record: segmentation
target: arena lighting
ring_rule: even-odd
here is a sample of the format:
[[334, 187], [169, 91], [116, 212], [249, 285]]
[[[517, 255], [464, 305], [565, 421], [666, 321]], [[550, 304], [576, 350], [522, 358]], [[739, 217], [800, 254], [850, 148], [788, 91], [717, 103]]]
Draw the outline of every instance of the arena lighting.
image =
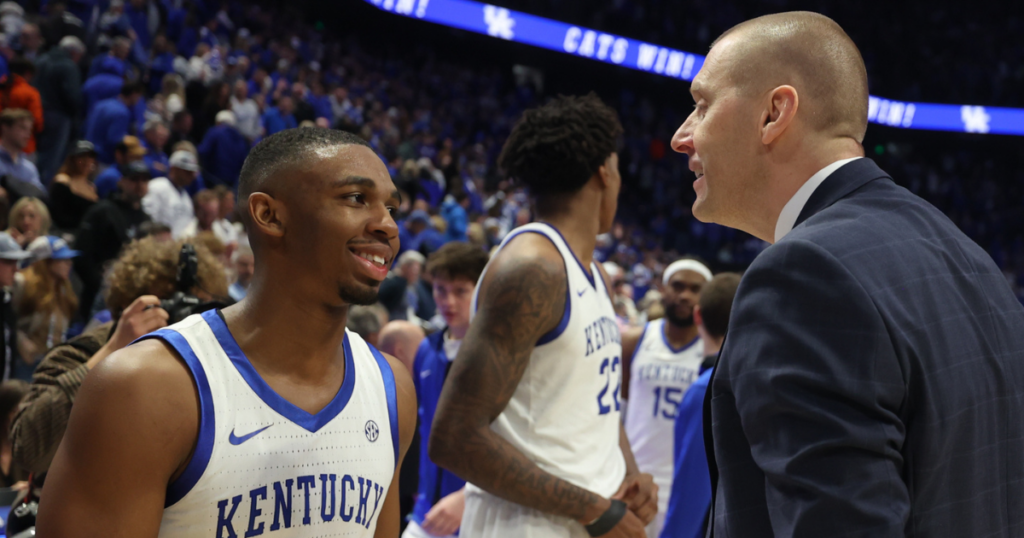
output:
[[[691, 81], [706, 60], [704, 56], [672, 49], [470, 0], [365, 0], [383, 11], [495, 37], [669, 77]], [[1024, 109], [963, 105], [905, 102], [870, 96], [869, 122], [899, 128], [1024, 136]]]

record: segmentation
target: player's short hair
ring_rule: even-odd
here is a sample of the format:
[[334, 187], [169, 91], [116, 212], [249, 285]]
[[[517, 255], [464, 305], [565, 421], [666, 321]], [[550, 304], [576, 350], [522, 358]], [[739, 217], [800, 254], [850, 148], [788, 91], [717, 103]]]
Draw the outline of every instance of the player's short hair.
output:
[[488, 262], [489, 258], [488, 254], [480, 248], [466, 242], [449, 242], [430, 255], [427, 260], [425, 272], [435, 278], [441, 278], [453, 281], [460, 279], [467, 280], [475, 285]]
[[560, 96], [540, 107], [526, 111], [510, 133], [497, 163], [513, 179], [527, 186], [533, 195], [541, 196], [576, 192], [587, 183], [616, 149], [622, 129], [617, 113], [594, 94], [583, 96]]
[[[372, 146], [359, 136], [343, 131], [320, 128], [295, 128], [278, 132], [262, 140], [250, 151], [243, 164], [240, 174], [238, 189], [238, 200], [245, 205], [251, 193], [260, 191], [266, 184], [267, 180], [282, 170], [307, 160], [312, 152], [322, 148], [347, 145], [360, 145], [372, 149]], [[240, 211], [244, 222], [248, 223], [248, 211]]]
[[715, 275], [713, 279], [703, 287], [699, 300], [700, 312], [703, 326], [709, 335], [718, 338], [726, 335], [734, 297], [742, 276], [733, 272], [724, 272]]

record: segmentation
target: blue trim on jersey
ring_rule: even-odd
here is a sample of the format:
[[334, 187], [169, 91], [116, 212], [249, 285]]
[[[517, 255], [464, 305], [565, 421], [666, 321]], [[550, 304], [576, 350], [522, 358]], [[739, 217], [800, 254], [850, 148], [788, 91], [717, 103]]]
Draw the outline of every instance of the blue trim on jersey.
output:
[[[544, 345], [551, 342], [560, 336], [565, 330], [568, 325], [571, 318], [571, 294], [567, 264], [563, 257], [563, 263], [566, 269], [566, 299], [564, 312], [558, 326], [540, 337], [534, 346]], [[551, 238], [542, 232], [537, 230], [528, 229], [526, 230], [513, 231], [511, 235], [505, 241], [506, 245], [516, 236], [526, 233], [534, 233], [544, 237], [555, 244]], [[546, 224], [545, 225], [558, 233], [557, 229], [550, 225]], [[593, 278], [588, 276], [592, 285], [594, 284]], [[575, 260], [580, 263], [578, 259]], [[564, 237], [562, 239], [564, 243]]]
[[682, 352], [689, 348], [698, 342], [700, 338], [699, 334], [690, 342], [677, 349], [673, 347], [667, 337], [665, 330], [665, 325], [668, 323], [666, 319], [662, 324], [661, 336], [666, 346], [672, 353], [677, 354]]
[[263, 379], [255, 369], [235, 340], [219, 310], [211, 310], [201, 314], [212, 330], [223, 350], [242, 377], [257, 396], [267, 405], [288, 420], [313, 433], [317, 431], [336, 417], [345, 408], [353, 393], [356, 381], [356, 371], [347, 333], [343, 341], [345, 361], [344, 380], [338, 392], [329, 404], [315, 414], [311, 414], [278, 395]]
[[399, 436], [396, 383], [393, 371], [390, 364], [380, 351], [368, 343], [366, 344], [374, 356], [381, 371], [386, 394], [387, 402], [395, 460], [396, 470], [399, 462]]
[[210, 385], [203, 366], [187, 341], [179, 332], [169, 329], [161, 329], [140, 338], [136, 341], [156, 338], [164, 341], [174, 349], [187, 365], [197, 386], [199, 395], [200, 417], [199, 432], [194, 453], [182, 474], [168, 486], [165, 499], [165, 508], [172, 506], [187, 495], [203, 475], [209, 463], [214, 445], [215, 431], [215, 419], [214, 406]]
[[587, 270], [558, 229], [551, 225], [546, 223], [540, 222], [540, 224], [547, 226], [556, 232], [565, 244], [567, 248], [573, 256], [574, 259], [596, 292], [597, 288], [593, 272], [593, 268], [588, 272]]

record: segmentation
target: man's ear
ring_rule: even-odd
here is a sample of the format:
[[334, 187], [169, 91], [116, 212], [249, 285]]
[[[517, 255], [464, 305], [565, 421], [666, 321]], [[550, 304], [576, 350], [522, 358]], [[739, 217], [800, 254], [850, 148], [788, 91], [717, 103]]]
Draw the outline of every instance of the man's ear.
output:
[[799, 104], [799, 98], [795, 87], [784, 85], [776, 88], [770, 93], [766, 108], [762, 115], [762, 124], [761, 135], [763, 144], [769, 145], [776, 141], [791, 125], [795, 117]]
[[600, 167], [597, 173], [600, 187], [603, 189], [607, 189], [611, 183], [614, 169], [616, 169], [618, 165], [618, 158], [616, 152], [612, 152]]
[[693, 313], [694, 324], [702, 328], [703, 323], [701, 310], [699, 304], [694, 306]]
[[249, 220], [254, 230], [258, 230], [264, 235], [277, 238], [283, 236], [287, 219], [287, 210], [281, 202], [268, 194], [261, 192], [255, 192], [249, 195], [248, 202]]

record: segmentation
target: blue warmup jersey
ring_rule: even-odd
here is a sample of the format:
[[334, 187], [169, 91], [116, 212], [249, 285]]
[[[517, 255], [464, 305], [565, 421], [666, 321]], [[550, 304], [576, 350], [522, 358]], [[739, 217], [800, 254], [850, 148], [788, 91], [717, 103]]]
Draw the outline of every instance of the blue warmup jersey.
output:
[[433, 420], [437, 405], [450, 364], [444, 351], [444, 335], [446, 330], [431, 335], [422, 341], [414, 361], [413, 376], [417, 394], [418, 406], [419, 431], [421, 440], [418, 486], [415, 505], [410, 519], [421, 525], [425, 516], [440, 499], [463, 488], [465, 481], [452, 473], [438, 466], [430, 460], [427, 449]]
[[673, 481], [663, 528], [660, 538], [702, 538], [711, 501], [711, 484], [704, 444], [703, 419], [703, 403], [713, 370], [712, 367], [702, 373], [687, 391], [678, 409], [674, 429], [675, 445], [675, 464]]

